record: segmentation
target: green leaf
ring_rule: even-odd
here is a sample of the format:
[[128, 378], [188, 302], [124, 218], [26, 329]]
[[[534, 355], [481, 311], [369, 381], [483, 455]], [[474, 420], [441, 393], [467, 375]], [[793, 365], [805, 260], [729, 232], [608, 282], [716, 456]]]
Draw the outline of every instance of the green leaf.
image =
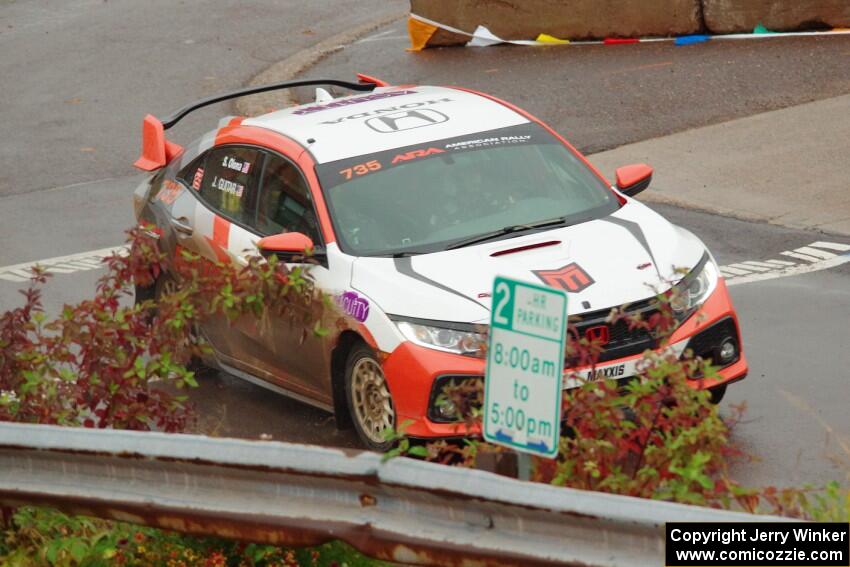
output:
[[195, 373], [190, 371], [185, 374], [183, 378], [186, 384], [193, 388], [198, 388], [198, 383], [195, 378]]
[[427, 447], [420, 445], [409, 448], [407, 455], [411, 455], [424, 458], [428, 456], [428, 451]]
[[88, 546], [82, 539], [74, 538], [68, 542], [67, 548], [72, 558], [78, 563], [82, 563], [83, 559], [88, 555]]

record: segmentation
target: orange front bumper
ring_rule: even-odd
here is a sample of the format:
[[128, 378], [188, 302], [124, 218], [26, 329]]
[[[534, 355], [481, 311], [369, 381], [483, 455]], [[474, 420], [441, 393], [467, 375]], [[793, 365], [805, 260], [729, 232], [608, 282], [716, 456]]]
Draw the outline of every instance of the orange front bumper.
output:
[[[434, 422], [428, 418], [428, 407], [434, 382], [439, 376], [484, 376], [485, 360], [478, 358], [447, 353], [405, 342], [386, 358], [383, 367], [397, 412], [397, 423], [410, 422], [405, 429], [406, 434], [414, 437], [431, 438], [457, 437], [471, 434], [463, 424]], [[725, 283], [721, 278], [715, 291], [702, 307], [672, 334], [669, 344], [682, 343], [721, 320], [731, 318], [734, 322], [740, 343], [740, 330], [735, 312]], [[709, 389], [742, 379], [747, 375], [748, 367], [742, 348], [738, 361], [720, 370], [718, 380], [695, 380], [690, 383], [694, 388]], [[606, 366], [638, 359], [643, 355], [635, 355], [626, 358], [605, 362]]]

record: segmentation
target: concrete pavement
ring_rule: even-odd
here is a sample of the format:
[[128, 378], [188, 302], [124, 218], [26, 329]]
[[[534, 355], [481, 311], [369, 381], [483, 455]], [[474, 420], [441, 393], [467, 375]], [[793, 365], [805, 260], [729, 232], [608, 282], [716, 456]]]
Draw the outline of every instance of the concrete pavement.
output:
[[641, 198], [797, 228], [808, 228], [850, 236], [850, 95], [838, 97], [748, 117], [623, 146], [610, 151], [594, 154], [590, 160], [605, 173], [612, 175], [618, 165], [639, 162], [648, 163], [656, 168], [652, 188]]

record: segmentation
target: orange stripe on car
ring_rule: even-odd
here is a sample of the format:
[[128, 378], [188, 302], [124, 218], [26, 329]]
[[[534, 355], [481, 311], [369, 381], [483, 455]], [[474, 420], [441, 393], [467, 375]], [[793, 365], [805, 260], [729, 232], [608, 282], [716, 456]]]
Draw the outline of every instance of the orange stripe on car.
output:
[[214, 216], [213, 231], [213, 236], [212, 240], [214, 244], [221, 248], [226, 250], [228, 246], [231, 222], [217, 215]]

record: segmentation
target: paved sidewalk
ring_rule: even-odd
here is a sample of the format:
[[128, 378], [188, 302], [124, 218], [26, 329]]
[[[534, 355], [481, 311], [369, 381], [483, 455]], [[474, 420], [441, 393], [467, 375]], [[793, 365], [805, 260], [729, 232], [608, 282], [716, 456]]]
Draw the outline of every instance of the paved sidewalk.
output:
[[797, 228], [810, 228], [850, 236], [850, 96], [842, 96], [627, 145], [591, 156], [591, 160], [608, 177], [618, 165], [644, 161], [656, 168], [652, 189], [643, 194], [641, 198]]

